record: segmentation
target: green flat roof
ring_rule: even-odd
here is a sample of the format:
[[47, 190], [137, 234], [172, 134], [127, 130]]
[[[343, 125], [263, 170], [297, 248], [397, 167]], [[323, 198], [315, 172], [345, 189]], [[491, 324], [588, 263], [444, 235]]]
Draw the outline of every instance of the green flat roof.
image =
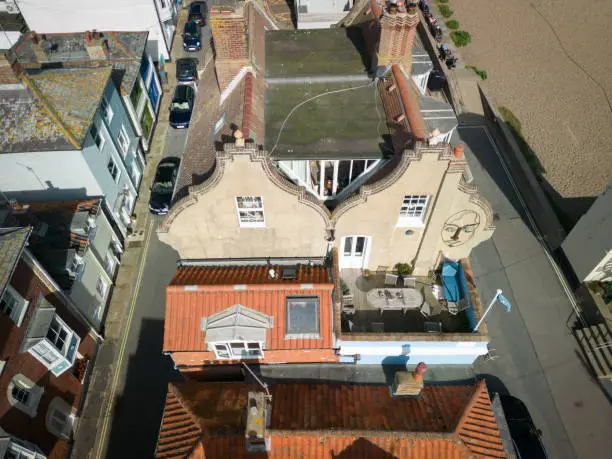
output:
[[345, 75], [364, 74], [369, 66], [362, 31], [357, 28], [338, 28], [334, 29], [308, 30], [279, 30], [266, 32], [266, 78], [334, 75]]
[[[273, 84], [266, 89], [265, 116], [266, 132], [265, 147], [275, 159], [375, 159], [383, 157], [383, 137], [389, 134], [384, 111], [376, 86], [368, 83], [351, 81], [309, 84]], [[323, 95], [301, 106], [290, 115], [281, 133], [282, 123], [295, 106], [314, 96], [337, 90], [357, 87], [367, 85], [367, 86], [334, 94]]]

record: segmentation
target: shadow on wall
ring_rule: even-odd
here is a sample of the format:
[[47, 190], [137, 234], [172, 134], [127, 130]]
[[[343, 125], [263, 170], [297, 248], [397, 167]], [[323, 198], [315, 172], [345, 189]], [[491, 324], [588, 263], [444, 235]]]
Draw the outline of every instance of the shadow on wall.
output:
[[117, 398], [113, 414], [107, 451], [107, 457], [117, 458], [126, 457], [139, 457], [146, 458], [153, 457], [163, 413], [168, 383], [182, 380], [181, 376], [174, 368], [170, 358], [162, 354], [164, 321], [159, 319], [144, 319], [141, 326], [136, 351], [127, 361], [125, 386], [122, 392]]

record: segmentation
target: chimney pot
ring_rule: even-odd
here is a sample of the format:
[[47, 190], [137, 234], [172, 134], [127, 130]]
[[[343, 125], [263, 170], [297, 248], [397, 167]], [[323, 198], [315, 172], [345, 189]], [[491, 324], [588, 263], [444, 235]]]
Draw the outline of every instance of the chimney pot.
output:
[[397, 115], [394, 119], [397, 123], [402, 122], [405, 118], [405, 114], [401, 113], [403, 114]]
[[459, 144], [454, 146], [453, 153], [454, 157], [459, 159], [463, 157], [464, 150], [464, 146], [463, 144]]
[[413, 376], [415, 381], [422, 381], [423, 377], [427, 370], [427, 366], [425, 362], [419, 362], [416, 367], [414, 371]]
[[88, 44], [91, 40], [91, 33], [90, 31], [86, 31], [85, 35], [85, 39]]
[[387, 89], [387, 93], [389, 93], [393, 92], [396, 88], [397, 87], [395, 83], [391, 84]]
[[39, 44], [40, 40], [39, 36], [38, 35], [35, 31], [32, 31], [32, 40], [34, 44]]

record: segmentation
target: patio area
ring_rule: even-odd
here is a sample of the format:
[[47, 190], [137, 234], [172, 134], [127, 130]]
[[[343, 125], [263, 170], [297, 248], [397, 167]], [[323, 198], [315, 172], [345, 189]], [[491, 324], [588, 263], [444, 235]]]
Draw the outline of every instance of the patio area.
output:
[[[437, 333], [471, 333], [471, 327], [467, 309], [453, 314], [440, 304], [432, 288], [432, 278], [414, 276], [414, 284], [404, 288], [402, 278], [397, 279], [396, 285], [385, 284], [385, 273], [370, 273], [366, 276], [361, 269], [342, 269], [341, 273], [344, 289], [348, 289], [348, 296], [352, 296], [353, 307], [343, 305], [342, 320], [342, 333], [422, 333], [426, 332]], [[421, 311], [425, 302], [431, 307], [425, 308], [426, 316]]]

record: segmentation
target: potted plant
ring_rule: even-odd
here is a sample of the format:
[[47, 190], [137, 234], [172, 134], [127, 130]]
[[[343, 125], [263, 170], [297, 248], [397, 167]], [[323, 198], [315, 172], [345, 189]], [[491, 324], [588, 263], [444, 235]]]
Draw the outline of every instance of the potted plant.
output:
[[397, 270], [398, 275], [403, 276], [408, 276], [412, 274], [413, 270], [413, 266], [407, 263], [397, 263], [395, 266], [396, 272]]
[[350, 293], [350, 289], [349, 288], [346, 284], [343, 279], [340, 279], [340, 287], [342, 294], [342, 295], [346, 295]]

